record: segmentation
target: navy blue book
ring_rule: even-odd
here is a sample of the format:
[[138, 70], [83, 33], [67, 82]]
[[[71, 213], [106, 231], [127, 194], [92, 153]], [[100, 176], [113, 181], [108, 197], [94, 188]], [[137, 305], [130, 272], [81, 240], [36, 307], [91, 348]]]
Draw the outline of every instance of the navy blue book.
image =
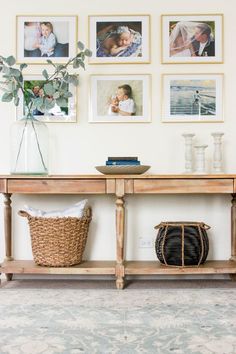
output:
[[115, 160], [111, 161], [113, 160], [107, 160], [106, 163], [106, 165], [140, 165], [140, 161], [136, 160], [119, 160], [113, 161]]
[[138, 157], [125, 156], [123, 157], [108, 157], [107, 160], [110, 161], [121, 161], [125, 160], [132, 161], [138, 161]]

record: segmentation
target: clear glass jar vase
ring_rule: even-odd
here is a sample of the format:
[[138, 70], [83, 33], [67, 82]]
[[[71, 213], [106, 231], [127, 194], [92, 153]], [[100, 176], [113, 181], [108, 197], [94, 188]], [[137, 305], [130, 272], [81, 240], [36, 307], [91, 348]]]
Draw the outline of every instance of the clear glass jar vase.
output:
[[25, 117], [15, 122], [14, 123], [11, 129], [11, 174], [21, 174], [44, 175], [48, 175], [48, 163], [49, 141], [49, 136], [48, 129], [46, 124], [34, 118], [33, 115], [30, 114]]

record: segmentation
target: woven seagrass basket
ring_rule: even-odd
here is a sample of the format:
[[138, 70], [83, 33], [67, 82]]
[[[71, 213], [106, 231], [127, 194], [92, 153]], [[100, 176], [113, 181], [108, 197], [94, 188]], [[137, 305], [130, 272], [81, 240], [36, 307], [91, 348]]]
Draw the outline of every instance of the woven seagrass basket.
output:
[[36, 264], [43, 266], [64, 267], [79, 264], [82, 260], [83, 253], [85, 248], [89, 226], [92, 216], [91, 208], [88, 207], [81, 218], [73, 217], [60, 217], [54, 218], [34, 217], [22, 210], [17, 213], [21, 216], [27, 217], [30, 230], [31, 242], [33, 257]]
[[159, 230], [156, 238], [155, 247], [157, 257], [162, 264], [173, 266], [198, 266], [203, 263], [204, 263], [207, 257], [209, 249], [209, 244], [207, 231], [211, 227], [202, 222], [162, 222], [154, 228]]

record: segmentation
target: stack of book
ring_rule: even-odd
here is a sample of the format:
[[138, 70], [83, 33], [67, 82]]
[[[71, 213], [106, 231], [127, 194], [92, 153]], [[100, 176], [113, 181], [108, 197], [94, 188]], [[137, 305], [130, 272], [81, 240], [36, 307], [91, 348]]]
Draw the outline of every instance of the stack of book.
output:
[[126, 157], [108, 157], [106, 163], [107, 166], [116, 165], [121, 165], [125, 166], [126, 165], [130, 165], [134, 166], [136, 165], [140, 165], [140, 160], [139, 162], [138, 157], [130, 157], [124, 156]]

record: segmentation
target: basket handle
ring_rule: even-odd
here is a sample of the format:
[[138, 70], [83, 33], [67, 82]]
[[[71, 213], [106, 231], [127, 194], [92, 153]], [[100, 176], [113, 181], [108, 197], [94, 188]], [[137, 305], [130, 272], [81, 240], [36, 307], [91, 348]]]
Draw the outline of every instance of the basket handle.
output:
[[201, 224], [201, 225], [205, 230], [209, 230], [211, 227], [208, 225], [204, 223]]
[[155, 226], [154, 229], [158, 229], [162, 227], [167, 225], [167, 224], [166, 222], [164, 226], [163, 222], [161, 222], [161, 223]]
[[29, 218], [30, 216], [31, 215], [24, 210], [19, 210], [18, 212], [18, 216], [19, 214], [20, 216]]
[[84, 210], [83, 216], [91, 219], [92, 217], [92, 210], [90, 206], [88, 207]]

